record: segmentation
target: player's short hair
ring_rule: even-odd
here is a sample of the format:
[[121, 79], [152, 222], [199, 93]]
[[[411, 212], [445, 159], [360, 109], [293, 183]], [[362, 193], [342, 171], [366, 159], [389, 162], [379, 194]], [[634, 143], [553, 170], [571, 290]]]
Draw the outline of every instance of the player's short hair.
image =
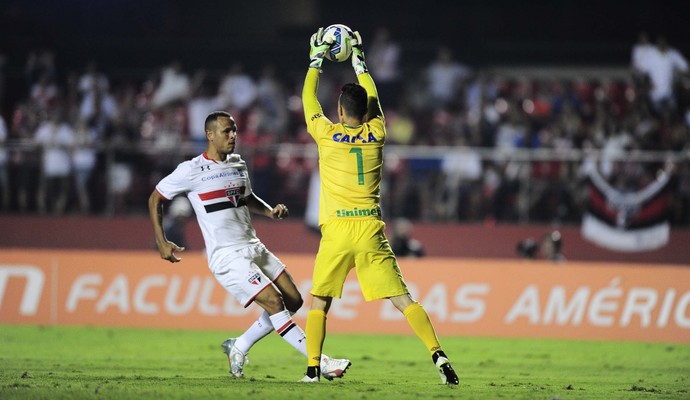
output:
[[346, 114], [352, 117], [355, 117], [363, 120], [367, 113], [367, 105], [368, 99], [366, 90], [362, 86], [357, 83], [347, 83], [341, 88], [340, 103]]
[[213, 111], [215, 112], [212, 112], [206, 117], [205, 122], [205, 130], [210, 130], [215, 126], [213, 126], [217, 121], [219, 118], [223, 117], [232, 118], [231, 114], [227, 112], [223, 111]]

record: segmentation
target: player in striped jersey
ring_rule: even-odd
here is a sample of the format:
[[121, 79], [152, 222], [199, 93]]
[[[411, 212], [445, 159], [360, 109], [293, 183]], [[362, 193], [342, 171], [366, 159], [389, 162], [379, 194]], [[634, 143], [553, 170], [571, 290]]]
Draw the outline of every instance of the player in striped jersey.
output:
[[333, 123], [324, 114], [317, 97], [318, 82], [324, 55], [330, 45], [323, 42], [323, 28], [311, 37], [310, 62], [303, 89], [302, 96], [307, 129], [318, 146], [320, 179], [319, 224], [322, 236], [313, 271], [312, 302], [306, 323], [308, 366], [303, 382], [316, 382], [319, 378], [319, 359], [326, 333], [326, 315], [334, 297], [340, 298], [345, 280], [351, 269], [355, 269], [365, 300], [390, 299], [394, 306], [403, 313], [412, 329], [428, 349], [443, 383], [457, 385], [459, 380], [439, 342], [433, 326], [425, 309], [411, 297], [386, 235], [380, 207], [380, 186], [382, 178], [383, 150], [386, 138], [385, 121], [374, 82], [366, 67], [360, 34], [356, 32], [353, 41], [352, 64], [359, 83], [344, 84], [338, 102], [338, 123]]
[[[245, 307], [254, 302], [263, 308], [264, 312], [254, 324], [240, 337], [226, 340], [222, 345], [223, 351], [227, 354], [231, 373], [234, 377], [242, 377], [246, 355], [253, 344], [274, 330], [287, 342], [306, 356], [306, 344], [304, 331], [292, 321], [292, 316], [303, 304], [302, 298], [292, 278], [281, 261], [267, 249], [257, 236], [251, 221], [250, 212], [279, 220], [288, 216], [289, 212], [285, 204], [278, 204], [273, 208], [252, 191], [246, 164], [239, 155], [234, 153], [237, 137], [237, 126], [233, 117], [224, 111], [210, 113], [205, 122], [205, 130], [208, 143], [207, 151], [193, 159], [180, 163], [174, 171], [159, 182], [150, 196], [148, 206], [156, 242], [161, 258], [174, 263], [181, 261], [175, 253], [185, 250], [166, 238], [162, 223], [164, 202], [178, 195], [186, 195], [194, 210], [204, 238], [209, 268], [219, 283]], [[330, 358], [324, 355], [320, 359], [324, 377], [330, 380], [343, 375], [350, 364], [350, 360]]]

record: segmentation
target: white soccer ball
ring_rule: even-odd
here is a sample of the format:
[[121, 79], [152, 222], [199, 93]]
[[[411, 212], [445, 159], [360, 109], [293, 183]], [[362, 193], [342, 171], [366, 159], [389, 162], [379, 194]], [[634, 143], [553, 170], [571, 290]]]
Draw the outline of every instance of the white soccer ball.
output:
[[346, 61], [350, 57], [352, 50], [352, 41], [354, 37], [353, 31], [345, 25], [341, 24], [334, 24], [325, 28], [323, 38], [324, 42], [332, 43], [328, 51], [325, 56], [329, 61], [340, 62]]

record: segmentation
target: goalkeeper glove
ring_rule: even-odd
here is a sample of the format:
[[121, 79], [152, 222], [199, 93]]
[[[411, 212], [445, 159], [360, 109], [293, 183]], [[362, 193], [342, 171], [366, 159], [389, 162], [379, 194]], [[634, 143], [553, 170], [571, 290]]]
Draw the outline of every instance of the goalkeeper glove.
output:
[[352, 41], [352, 54], [351, 59], [352, 65], [357, 76], [358, 75], [369, 72], [365, 63], [365, 59], [362, 46], [362, 40], [360, 35], [358, 31], [353, 32], [354, 37]]
[[317, 32], [312, 35], [310, 41], [310, 54], [309, 52], [310, 61], [309, 68], [315, 68], [320, 70], [325, 56], [327, 51], [329, 50], [330, 44], [323, 41], [323, 33], [324, 29], [320, 27]]

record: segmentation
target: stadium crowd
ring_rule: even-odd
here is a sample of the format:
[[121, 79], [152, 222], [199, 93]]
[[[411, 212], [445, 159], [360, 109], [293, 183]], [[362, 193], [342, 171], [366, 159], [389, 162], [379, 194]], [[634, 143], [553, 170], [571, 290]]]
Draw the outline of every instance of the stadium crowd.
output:
[[[401, 217], [416, 221], [501, 221], [577, 224], [588, 201], [583, 168], [594, 156], [603, 174], [619, 191], [635, 191], [647, 185], [666, 161], [673, 161], [671, 224], [690, 225], [690, 83], [686, 59], [661, 37], [653, 41], [642, 33], [622, 74], [579, 74], [577, 68], [566, 74], [522, 74], [468, 66], [455, 59], [450, 49], [440, 46], [436, 57], [421, 68], [410, 70], [401, 63], [404, 48], [381, 29], [365, 48], [386, 114], [389, 138], [383, 199], [384, 211], [390, 218]], [[240, 146], [251, 166], [253, 187], [267, 199], [283, 202], [297, 215], [306, 211], [308, 186], [318, 164], [304, 125], [300, 97], [302, 81], [292, 76], [281, 76], [275, 63], [249, 73], [240, 61], [229, 66], [226, 71], [189, 70], [175, 61], [137, 77], [112, 77], [94, 61], [84, 65], [82, 70], [59, 73], [58, 55], [50, 50], [37, 49], [28, 54], [25, 66], [25, 94], [0, 117], [0, 204], [4, 213], [76, 213], [109, 215], [145, 212], [146, 199], [153, 185], [181, 161], [204, 150], [206, 136], [199, 129], [208, 113], [221, 108], [232, 113], [238, 122]], [[331, 92], [343, 83], [324, 77], [318, 91]], [[323, 96], [324, 112], [335, 116], [335, 96]]]

